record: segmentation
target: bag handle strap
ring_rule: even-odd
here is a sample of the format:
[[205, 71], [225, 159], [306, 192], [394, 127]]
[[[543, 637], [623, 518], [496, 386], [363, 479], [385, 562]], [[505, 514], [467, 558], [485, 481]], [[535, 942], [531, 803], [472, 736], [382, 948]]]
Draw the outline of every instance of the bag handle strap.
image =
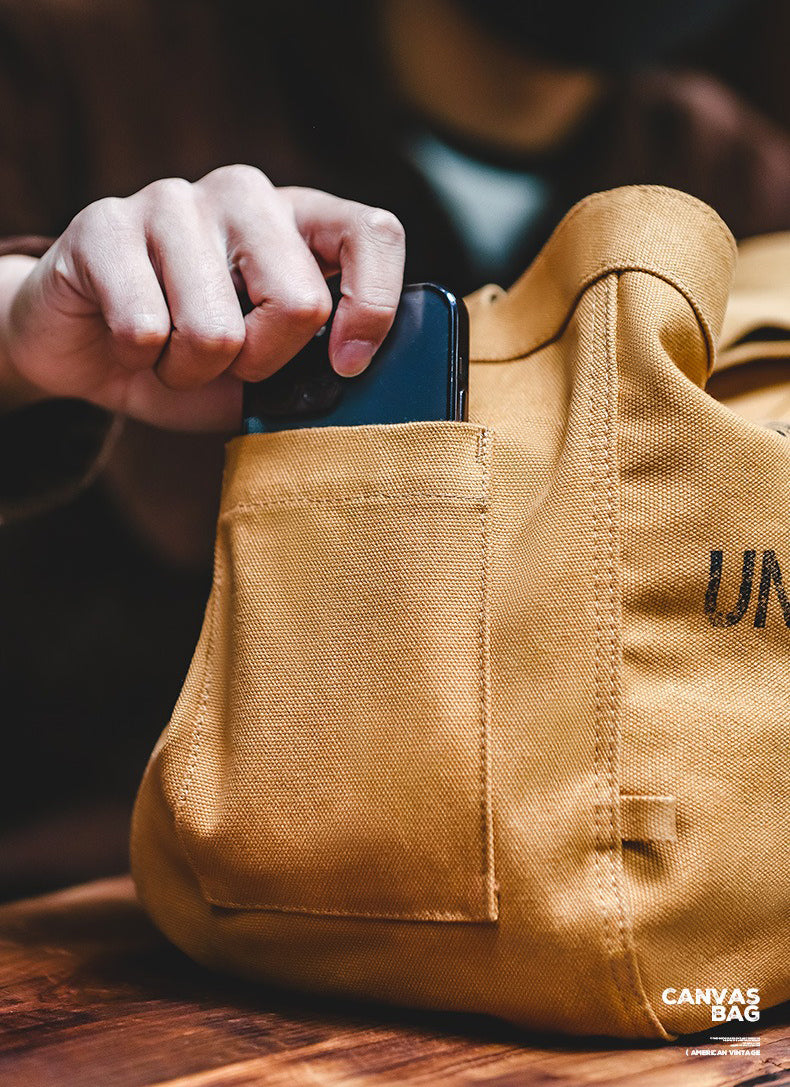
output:
[[558, 336], [582, 292], [598, 279], [613, 272], [642, 271], [665, 279], [682, 293], [696, 313], [708, 346], [709, 370], [713, 368], [716, 340], [722, 325], [734, 269], [736, 249], [732, 235], [717, 214], [704, 203], [682, 192], [658, 186], [631, 186], [591, 195], [568, 212], [531, 266], [506, 293], [494, 285], [482, 288], [467, 299], [471, 321], [471, 360], [477, 362], [508, 361], [525, 357]]

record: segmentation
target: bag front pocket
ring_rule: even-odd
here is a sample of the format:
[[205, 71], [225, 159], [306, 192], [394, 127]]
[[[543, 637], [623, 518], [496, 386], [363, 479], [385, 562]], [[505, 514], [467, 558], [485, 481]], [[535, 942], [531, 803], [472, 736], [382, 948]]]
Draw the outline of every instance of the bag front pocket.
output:
[[412, 920], [491, 921], [497, 918], [489, 787], [488, 500], [490, 437], [482, 428], [462, 423], [417, 423], [388, 426], [316, 429], [245, 437], [230, 443], [217, 540], [214, 584], [205, 620], [202, 689], [181, 757], [172, 753], [183, 774], [175, 814], [179, 835], [206, 899], [217, 906]]

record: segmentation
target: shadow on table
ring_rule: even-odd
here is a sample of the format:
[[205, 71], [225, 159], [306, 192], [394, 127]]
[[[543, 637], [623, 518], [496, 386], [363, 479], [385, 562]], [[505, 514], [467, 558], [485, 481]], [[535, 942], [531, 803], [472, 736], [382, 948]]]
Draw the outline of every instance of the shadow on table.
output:
[[[136, 901], [127, 878], [15, 904], [0, 911], [0, 936], [26, 949], [26, 959], [39, 979], [37, 990], [39, 1008], [65, 1013], [78, 997], [80, 1020], [112, 1018], [112, 1006], [127, 1016], [144, 1007], [148, 1015], [158, 1007], [163, 1014], [192, 1012], [231, 1022], [235, 1036], [259, 1035], [268, 1016], [287, 1022], [295, 1044], [306, 1045], [326, 1037], [330, 1030], [383, 1030], [410, 1035], [458, 1037], [472, 1043], [538, 1047], [542, 1050], [583, 1051], [654, 1048], [656, 1043], [606, 1038], [574, 1038], [558, 1034], [529, 1032], [488, 1016], [409, 1009], [380, 1002], [303, 993], [216, 974], [193, 962], [171, 944], [154, 928]], [[786, 1009], [764, 1011], [758, 1026], [761, 1032], [781, 1020]], [[684, 1037], [683, 1046], [704, 1042], [710, 1031]], [[107, 893], [90, 895], [92, 887], [108, 887]]]

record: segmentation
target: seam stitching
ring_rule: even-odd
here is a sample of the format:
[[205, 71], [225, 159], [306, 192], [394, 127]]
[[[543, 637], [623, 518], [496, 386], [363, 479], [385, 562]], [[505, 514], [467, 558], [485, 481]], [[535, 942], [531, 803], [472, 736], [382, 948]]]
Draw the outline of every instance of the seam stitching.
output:
[[[480, 733], [480, 792], [483, 877], [483, 885], [487, 912], [496, 917], [496, 904], [494, 900], [495, 875], [494, 870], [491, 784], [489, 760], [490, 700], [490, 640], [488, 599], [490, 582], [489, 557], [488, 508], [485, 503], [480, 511], [481, 535], [481, 573], [479, 634], [480, 702], [481, 710]], [[483, 485], [487, 496], [490, 484], [490, 435], [486, 430], [481, 437], [481, 461], [483, 469]]]
[[[604, 752], [603, 727], [611, 693], [607, 688], [611, 682], [611, 656], [606, 660], [604, 601], [604, 548], [611, 556], [611, 539], [606, 536], [607, 529], [611, 533], [612, 523], [601, 503], [601, 482], [608, 488], [609, 390], [608, 357], [606, 353], [606, 333], [605, 318], [602, 326], [596, 290], [592, 292], [592, 342], [588, 423], [589, 468], [593, 498], [593, 565], [595, 646], [594, 766], [596, 803], [594, 813], [596, 838], [594, 856], [599, 900], [604, 926], [604, 941], [608, 965], [614, 988], [627, 1019], [632, 1020], [632, 1012], [627, 1003], [618, 976], [615, 958], [618, 950], [611, 927], [610, 911], [608, 907], [602, 853], [605, 849], [609, 855], [606, 859], [611, 865], [612, 829], [610, 824], [608, 837], [603, 821], [605, 808], [609, 810], [609, 818], [613, 821], [613, 805], [610, 772], [606, 772], [609, 786], [608, 792], [603, 777], [608, 760]], [[601, 439], [596, 432], [597, 391], [596, 357], [599, 351], [599, 336], [601, 341], [601, 354], [606, 361], [604, 388], [606, 398], [604, 432]]]
[[652, 1008], [641, 983], [625, 894], [621, 836], [619, 824], [621, 798], [619, 780], [622, 710], [622, 683], [618, 620], [617, 537], [619, 522], [617, 506], [616, 420], [617, 370], [616, 335], [616, 313], [618, 278], [614, 276], [604, 283], [606, 294], [604, 341], [606, 352], [606, 492], [609, 642], [608, 679], [611, 718], [607, 768], [609, 792], [609, 841], [608, 858], [611, 884], [616, 903], [619, 949], [622, 955], [628, 987], [639, 1012], [640, 1021], [632, 1014], [632, 1020], [641, 1034], [645, 1019], [662, 1033], [667, 1033]]
[[353, 496], [331, 495], [325, 498], [302, 498], [297, 494], [287, 495], [280, 499], [265, 500], [247, 503], [239, 503], [223, 511], [219, 521], [224, 521], [236, 513], [260, 510], [298, 508], [320, 508], [328, 505], [335, 506], [356, 505], [379, 501], [383, 503], [417, 499], [453, 501], [469, 507], [484, 505], [487, 500], [485, 493], [463, 495], [455, 493], [433, 492], [429, 490], [406, 490], [393, 493], [374, 492], [357, 494]]
[[596, 290], [591, 292], [592, 349], [591, 354], [588, 415], [588, 468], [593, 499], [593, 579], [595, 647], [594, 761], [595, 791], [597, 802], [594, 807], [595, 829], [595, 842], [594, 855], [599, 901], [604, 920], [604, 940], [613, 981], [618, 995], [622, 1001], [612, 963], [612, 949], [608, 923], [606, 923], [606, 905], [601, 868], [600, 848], [603, 842], [602, 814], [605, 801], [601, 794], [600, 775], [601, 755], [600, 700], [601, 666], [600, 609], [599, 527], [595, 457], [595, 354], [597, 349], [598, 327], [598, 308]]
[[384, 921], [448, 921], [474, 924], [491, 923], [494, 919], [486, 913], [474, 912], [411, 911], [407, 913], [348, 910], [318, 907], [317, 908], [269, 903], [262, 904], [245, 902], [240, 903], [212, 896], [204, 891], [203, 896], [210, 905], [223, 909], [230, 909], [251, 912], [274, 912], [300, 915], [323, 916], [333, 916], [353, 918], [365, 918]]
[[[174, 815], [176, 827], [179, 827], [182, 822], [183, 811], [188, 798], [199, 754], [206, 717], [207, 705], [210, 689], [211, 663], [213, 659], [216, 628], [216, 615], [218, 604], [218, 596], [222, 581], [218, 549], [215, 561], [215, 575], [211, 593], [211, 607], [209, 633], [204, 664], [204, 673], [203, 684], [196, 714], [185, 779], [176, 807]], [[189, 856], [189, 851], [182, 835], [182, 845]]]
[[[618, 617], [616, 473], [616, 342], [614, 312], [618, 279], [614, 276], [600, 286], [605, 295], [602, 315], [593, 291], [593, 379], [590, 384], [591, 401], [590, 424], [594, 500], [596, 668], [595, 727], [596, 827], [599, 836], [596, 857], [600, 900], [603, 908], [610, 968], [615, 988], [625, 1013], [641, 1035], [646, 1021], [663, 1036], [668, 1036], [651, 1007], [641, 985], [622, 884], [622, 846], [619, 830], [619, 764], [621, 686]], [[604, 368], [601, 395], [603, 403], [602, 433], [599, 440], [595, 435], [595, 355], [599, 342]], [[606, 911], [605, 865], [608, 870], [608, 882], [614, 915]], [[608, 824], [603, 826], [604, 806], [608, 812]], [[605, 851], [605, 859], [597, 856]]]
[[[616, 562], [615, 467], [613, 461], [613, 437], [614, 433], [613, 410], [615, 347], [613, 340], [612, 292], [616, 284], [610, 280], [601, 284], [606, 293], [602, 338], [605, 351], [604, 420], [605, 549], [605, 571], [607, 594], [605, 605], [605, 695], [604, 718], [608, 733], [605, 746], [606, 785], [609, 817], [607, 851], [610, 884], [616, 908], [617, 948], [623, 957], [630, 994], [639, 1007], [641, 1003], [633, 977], [631, 957], [627, 947], [625, 913], [621, 890], [617, 880], [617, 870], [619, 833], [617, 825], [619, 790], [617, 778], [618, 762], [618, 725], [621, 698], [620, 675], [618, 656]], [[628, 1011], [633, 1021], [633, 1008]]]

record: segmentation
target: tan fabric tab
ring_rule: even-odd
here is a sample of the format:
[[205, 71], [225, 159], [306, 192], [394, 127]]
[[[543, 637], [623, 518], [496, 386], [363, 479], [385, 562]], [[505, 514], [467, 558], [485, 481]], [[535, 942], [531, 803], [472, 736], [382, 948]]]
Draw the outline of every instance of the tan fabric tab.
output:
[[621, 795], [620, 802], [621, 836], [623, 841], [645, 842], [658, 841], [677, 841], [676, 812], [675, 796]]

